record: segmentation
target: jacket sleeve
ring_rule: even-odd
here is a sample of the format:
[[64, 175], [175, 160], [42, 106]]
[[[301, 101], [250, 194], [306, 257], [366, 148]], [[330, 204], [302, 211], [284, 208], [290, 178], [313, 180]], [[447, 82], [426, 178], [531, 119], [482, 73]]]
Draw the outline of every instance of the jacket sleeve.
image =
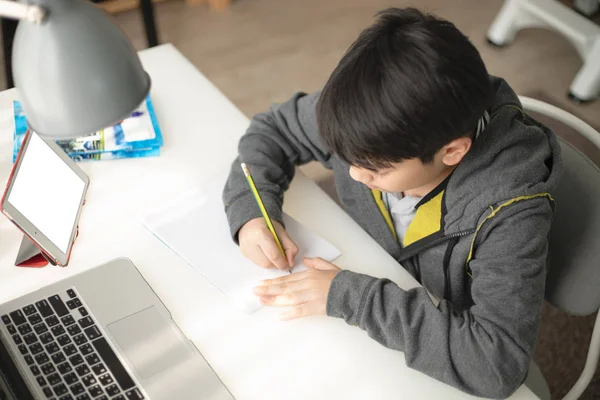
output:
[[472, 271], [471, 293], [474, 304], [467, 310], [457, 312], [447, 300], [442, 300], [436, 308], [423, 287], [406, 291], [389, 281], [347, 271], [340, 272], [333, 281], [328, 298], [327, 315], [345, 319], [348, 323], [357, 325], [386, 347], [403, 351], [408, 366], [471, 394], [484, 397], [505, 398], [512, 394], [525, 380], [536, 341], [543, 301], [546, 270], [547, 238], [552, 219], [552, 209], [547, 199], [535, 199], [513, 205], [488, 222], [477, 238], [478, 245], [469, 264]]
[[270, 217], [281, 222], [283, 195], [294, 175], [295, 166], [316, 160], [328, 167], [329, 154], [319, 136], [316, 119], [316, 105], [319, 93], [309, 94], [297, 93], [289, 100], [279, 105], [272, 106], [269, 111], [253, 117], [249, 127], [240, 140], [238, 147], [239, 155], [233, 163], [223, 193], [223, 200], [232, 236], [237, 243], [237, 232], [246, 222], [261, 215], [249, 188], [240, 166], [242, 162], [247, 164]]

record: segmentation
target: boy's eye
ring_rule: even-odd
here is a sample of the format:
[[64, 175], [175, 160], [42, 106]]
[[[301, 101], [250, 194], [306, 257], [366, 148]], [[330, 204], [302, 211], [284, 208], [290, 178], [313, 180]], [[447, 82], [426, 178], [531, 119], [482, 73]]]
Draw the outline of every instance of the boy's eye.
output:
[[389, 170], [379, 170], [374, 173], [378, 176], [383, 176], [389, 173], [391, 171]]

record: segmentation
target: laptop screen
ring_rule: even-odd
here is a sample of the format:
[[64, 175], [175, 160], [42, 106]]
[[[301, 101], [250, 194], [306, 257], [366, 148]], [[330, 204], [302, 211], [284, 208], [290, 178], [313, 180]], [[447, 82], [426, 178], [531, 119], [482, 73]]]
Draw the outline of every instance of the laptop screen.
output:
[[19, 373], [16, 365], [4, 343], [4, 337], [0, 331], [0, 400], [34, 400], [33, 396], [26, 386], [25, 382]]

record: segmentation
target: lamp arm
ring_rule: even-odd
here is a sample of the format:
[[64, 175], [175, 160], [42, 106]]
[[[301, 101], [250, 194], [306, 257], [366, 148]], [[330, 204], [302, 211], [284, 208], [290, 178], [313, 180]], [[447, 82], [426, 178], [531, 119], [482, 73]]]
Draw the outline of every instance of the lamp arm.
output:
[[8, 0], [0, 0], [0, 16], [7, 18], [21, 20], [26, 20], [38, 24], [42, 23], [46, 16], [46, 11], [42, 7], [35, 5], [29, 5], [14, 1]]

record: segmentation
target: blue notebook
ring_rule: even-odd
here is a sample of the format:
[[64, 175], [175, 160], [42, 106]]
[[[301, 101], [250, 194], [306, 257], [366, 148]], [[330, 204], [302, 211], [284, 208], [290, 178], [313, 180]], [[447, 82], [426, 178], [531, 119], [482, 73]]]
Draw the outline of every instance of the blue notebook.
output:
[[[156, 156], [160, 155], [160, 148], [163, 144], [163, 139], [150, 96], [148, 96], [142, 104], [129, 117], [118, 123], [96, 132], [73, 139], [63, 140], [57, 139], [56, 143], [75, 161], [91, 160], [99, 160]], [[27, 121], [20, 102], [13, 101], [15, 130], [14, 128], [13, 163], [15, 161], [28, 127]]]

